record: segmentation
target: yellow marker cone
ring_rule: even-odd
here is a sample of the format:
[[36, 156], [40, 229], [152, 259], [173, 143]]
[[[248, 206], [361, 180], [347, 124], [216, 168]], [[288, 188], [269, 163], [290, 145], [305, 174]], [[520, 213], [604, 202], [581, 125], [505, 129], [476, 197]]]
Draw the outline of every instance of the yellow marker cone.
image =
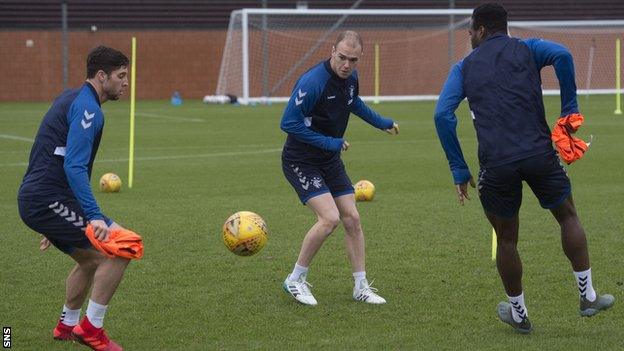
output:
[[616, 38], [616, 62], [615, 66], [616, 80], [616, 109], [613, 113], [617, 115], [622, 115], [621, 102], [621, 78], [620, 74], [621, 70], [621, 49], [620, 38]]
[[128, 188], [132, 188], [133, 184], [134, 156], [134, 147], [135, 125], [135, 104], [136, 96], [135, 98], [136, 84], [136, 38], [132, 36], [131, 45], [132, 54], [131, 63], [131, 70], [130, 93], [130, 125], [129, 148], [129, 161], [128, 168], [129, 166], [128, 177]]
[[496, 261], [497, 241], [496, 233], [493, 227], [492, 232], [492, 239], [491, 250], [492, 252], [491, 257], [492, 261]]

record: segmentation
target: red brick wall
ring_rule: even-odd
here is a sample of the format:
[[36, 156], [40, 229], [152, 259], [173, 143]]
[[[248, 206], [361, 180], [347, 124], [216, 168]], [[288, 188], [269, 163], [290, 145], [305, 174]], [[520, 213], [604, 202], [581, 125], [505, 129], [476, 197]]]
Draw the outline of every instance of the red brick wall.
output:
[[[86, 57], [90, 49], [98, 45], [106, 45], [122, 50], [129, 58], [131, 54], [131, 39], [133, 35], [137, 38], [137, 99], [159, 99], [169, 97], [174, 90], [179, 90], [184, 97], [199, 98], [214, 92], [221, 62], [221, 55], [225, 41], [225, 31], [220, 30], [210, 31], [160, 31], [123, 31], [69, 32], [69, 53], [68, 82], [70, 87], [78, 86], [83, 82], [86, 75]], [[49, 101], [58, 95], [62, 89], [62, 52], [61, 31], [0, 31], [0, 101]], [[32, 47], [27, 47], [26, 40], [32, 40]]]
[[[196, 99], [215, 92], [226, 36], [226, 30], [148, 30], [142, 31], [123, 31], [69, 32], [69, 87], [79, 86], [85, 78], [85, 59], [90, 49], [101, 44], [118, 48], [130, 56], [132, 35], [137, 38], [137, 99], [167, 99], [173, 91], [180, 91], [183, 97]], [[365, 55], [359, 68], [362, 95], [374, 95], [374, 43], [380, 43], [381, 71], [381, 94], [389, 95], [437, 94], [448, 73], [448, 35], [445, 31], [429, 32], [424, 30], [404, 32], [361, 30], [365, 43]], [[62, 91], [61, 31], [32, 31], [0, 31], [0, 101], [50, 101]], [[578, 88], [585, 88], [589, 51], [592, 43], [596, 46], [591, 88], [614, 88], [614, 42], [621, 32], [606, 34], [588, 32], [574, 35], [564, 32], [526, 32], [515, 30], [511, 33], [522, 38], [537, 36], [558, 41], [569, 47], [575, 58]], [[281, 42], [270, 44], [270, 84], [275, 84], [311, 45], [304, 43], [297, 50]], [[287, 96], [299, 75], [317, 62], [329, 56], [331, 49], [331, 42], [325, 44], [289, 78], [272, 96]], [[250, 42], [251, 58], [251, 93], [257, 95], [261, 93], [261, 66], [258, 62], [259, 37], [252, 33]], [[462, 29], [455, 34], [455, 60], [465, 56], [469, 51], [466, 31]], [[557, 88], [552, 68], [544, 69], [544, 88]], [[312, 42], [319, 34], [308, 32]], [[26, 40], [32, 40], [32, 47], [27, 47]]]

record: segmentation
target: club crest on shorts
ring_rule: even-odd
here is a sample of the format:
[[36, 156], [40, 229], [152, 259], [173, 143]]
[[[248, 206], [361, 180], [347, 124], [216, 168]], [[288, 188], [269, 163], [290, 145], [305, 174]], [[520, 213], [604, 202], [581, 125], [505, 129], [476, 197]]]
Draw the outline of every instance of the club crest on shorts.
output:
[[322, 186], [322, 179], [318, 177], [313, 177], [312, 179], [312, 183], [315, 188], [320, 189]]

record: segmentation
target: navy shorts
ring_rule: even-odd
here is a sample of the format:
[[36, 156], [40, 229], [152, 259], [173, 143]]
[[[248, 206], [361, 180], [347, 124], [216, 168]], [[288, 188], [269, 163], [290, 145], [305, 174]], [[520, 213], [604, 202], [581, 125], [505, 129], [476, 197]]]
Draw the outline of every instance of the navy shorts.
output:
[[510, 218], [517, 216], [522, 200], [522, 180], [528, 184], [539, 201], [541, 206], [546, 209], [552, 209], [561, 205], [571, 192], [571, 185], [565, 169], [555, 152], [534, 156], [507, 164], [490, 168], [482, 168], [479, 173], [478, 182], [479, 196], [484, 210], [501, 217]]
[[[63, 252], [69, 255], [77, 248], [87, 249], [92, 247], [84, 232], [87, 224], [83, 211], [77, 200], [74, 197], [63, 195], [41, 199], [42, 198], [18, 198], [18, 205], [20, 215], [25, 224], [33, 230], [43, 235], [56, 247]], [[105, 218], [106, 223], [110, 225], [113, 222], [109, 219]]]
[[324, 165], [313, 165], [306, 163], [292, 161], [282, 158], [282, 168], [286, 178], [297, 193], [303, 205], [310, 199], [321, 194], [328, 193], [335, 197], [354, 193], [354, 189], [350, 179], [347, 174], [343, 163], [339, 158]]

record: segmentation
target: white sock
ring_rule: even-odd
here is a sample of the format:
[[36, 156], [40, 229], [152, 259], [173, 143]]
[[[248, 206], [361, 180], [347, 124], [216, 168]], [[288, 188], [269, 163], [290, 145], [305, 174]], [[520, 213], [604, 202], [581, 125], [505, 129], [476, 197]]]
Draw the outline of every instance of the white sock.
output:
[[89, 320], [94, 327], [98, 328], [102, 328], [103, 324], [104, 317], [108, 306], [99, 304], [89, 299], [88, 307], [87, 308], [86, 315]]
[[64, 304], [63, 309], [60, 317], [60, 321], [64, 324], [68, 326], [74, 326], [78, 324], [80, 316], [81, 309], [79, 308], [74, 310], [70, 309], [65, 305]]
[[297, 281], [302, 275], [307, 275], [308, 269], [310, 268], [295, 264], [294, 268], [292, 272], [289, 276], [288, 279], [293, 281]]
[[512, 316], [514, 320], [519, 323], [524, 319], [528, 317], [528, 312], [525, 303], [524, 298], [524, 294], [522, 293], [519, 295], [514, 297], [507, 295], [510, 303], [511, 303]]
[[584, 296], [588, 301], [592, 302], [596, 300], [596, 293], [592, 285], [591, 268], [587, 270], [579, 272], [574, 272], [578, 287], [580, 296]]
[[365, 271], [361, 271], [359, 272], [355, 272], [353, 273], [354, 283], [356, 288], [359, 288], [360, 284], [362, 281], [366, 281], [366, 273]]

